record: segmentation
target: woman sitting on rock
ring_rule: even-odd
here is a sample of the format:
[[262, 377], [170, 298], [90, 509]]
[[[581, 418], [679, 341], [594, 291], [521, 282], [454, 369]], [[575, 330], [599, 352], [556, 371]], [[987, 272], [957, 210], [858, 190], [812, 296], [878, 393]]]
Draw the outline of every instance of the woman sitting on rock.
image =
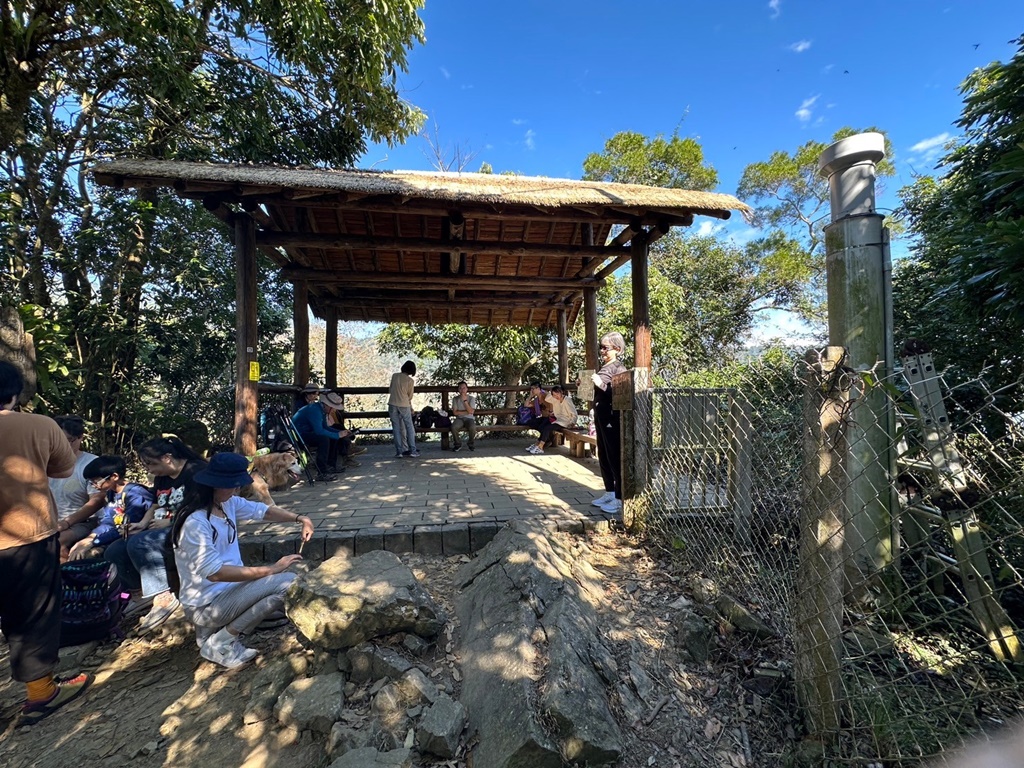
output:
[[302, 557], [288, 554], [269, 566], [245, 566], [242, 561], [237, 536], [238, 520], [259, 520], [302, 523], [302, 542], [310, 541], [315, 527], [309, 518], [272, 506], [238, 497], [239, 488], [252, 482], [246, 457], [232, 453], [219, 453], [212, 457], [208, 467], [194, 475], [194, 487], [175, 517], [171, 535], [180, 584], [179, 597], [187, 618], [195, 624], [201, 657], [228, 668], [240, 667], [259, 653], [243, 645], [238, 636], [251, 632], [266, 619], [283, 618], [284, 594], [295, 575], [286, 569]]

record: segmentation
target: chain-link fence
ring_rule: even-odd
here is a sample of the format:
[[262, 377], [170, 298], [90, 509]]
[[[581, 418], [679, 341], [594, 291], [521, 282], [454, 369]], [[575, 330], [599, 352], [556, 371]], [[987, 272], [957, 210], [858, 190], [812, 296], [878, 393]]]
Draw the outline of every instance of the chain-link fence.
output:
[[1018, 638], [1024, 611], [1024, 380], [998, 382], [995, 372], [951, 386], [932, 367], [930, 354], [909, 355], [892, 375], [850, 370], [840, 348], [800, 357], [778, 353], [695, 378], [698, 386], [652, 389], [630, 416], [638, 466], [636, 496], [627, 503], [626, 519], [681, 558], [695, 579], [705, 578], [769, 624], [779, 637], [765, 645], [763, 659], [792, 677], [801, 717], [809, 734], [826, 744], [830, 758], [842, 764], [913, 765], [1024, 713], [1024, 650]]

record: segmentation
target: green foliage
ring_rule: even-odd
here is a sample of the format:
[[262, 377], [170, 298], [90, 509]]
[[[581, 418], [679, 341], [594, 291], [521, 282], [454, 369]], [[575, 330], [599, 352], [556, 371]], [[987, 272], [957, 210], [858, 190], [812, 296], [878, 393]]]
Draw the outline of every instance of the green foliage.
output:
[[921, 181], [903, 196], [912, 226], [920, 239], [914, 252], [934, 263], [942, 262], [944, 269], [944, 294], [971, 295], [983, 318], [991, 318], [1019, 336], [1024, 327], [1024, 36], [1020, 37], [1018, 53], [1007, 63], [995, 63], [972, 73], [963, 84], [964, 106], [958, 125], [965, 131], [961, 141], [942, 160], [948, 173], [933, 187]]
[[[746, 201], [754, 204], [754, 224], [768, 230], [761, 256], [781, 259], [803, 275], [803, 284], [790, 297], [793, 306], [806, 319], [821, 321], [824, 317], [824, 279], [825, 258], [823, 230], [829, 219], [828, 212], [829, 190], [827, 180], [818, 173], [818, 159], [822, 151], [835, 142], [864, 131], [882, 132], [874, 127], [861, 130], [845, 127], [836, 132], [828, 143], [808, 141], [792, 152], [775, 151], [767, 161], [752, 163], [745, 168], [736, 194]], [[876, 171], [879, 179], [895, 175], [892, 147], [887, 137], [885, 143], [886, 157], [878, 165]]]
[[667, 141], [661, 134], [650, 139], [640, 133], [625, 131], [617, 134], [607, 141], [603, 153], [592, 153], [583, 160], [584, 179], [698, 190], [712, 190], [718, 185], [718, 176], [713, 167], [705, 163], [701, 144], [692, 138], [681, 138], [676, 130]]

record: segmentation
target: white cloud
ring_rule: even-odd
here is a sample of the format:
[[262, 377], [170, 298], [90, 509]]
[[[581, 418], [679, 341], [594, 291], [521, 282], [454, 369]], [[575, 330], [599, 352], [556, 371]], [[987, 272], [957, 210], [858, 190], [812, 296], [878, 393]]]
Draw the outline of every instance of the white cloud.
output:
[[511, 120], [512, 124], [517, 126], [525, 124], [527, 121], [524, 119], [519, 118], [515, 118]]
[[532, 129], [528, 129], [524, 136], [524, 142], [527, 149], [531, 150], [535, 149], [535, 139], [536, 133]]
[[804, 100], [798, 110], [796, 110], [795, 115], [801, 122], [805, 123], [809, 121], [813, 115], [813, 108], [816, 102], [820, 98], [820, 94]]
[[773, 19], [778, 17], [780, 13], [781, 0], [769, 0], [768, 6], [772, 13], [771, 18]]
[[832, 64], [828, 64], [822, 68], [822, 74], [826, 74], [825, 75], [829, 74], [834, 67], [836, 65]]
[[916, 156], [916, 160], [924, 163], [933, 164], [938, 160], [943, 153], [946, 145], [952, 137], [947, 131], [940, 134], [920, 141], [910, 147], [910, 152]]
[[462, 90], [471, 90], [475, 87], [471, 84], [465, 84], [460, 86], [461, 91]]
[[807, 51], [811, 47], [812, 43], [810, 40], [801, 40], [788, 46], [788, 49], [798, 54]]
[[710, 221], [706, 219], [702, 219], [694, 234], [700, 237], [707, 237], [715, 235], [720, 232], [725, 228], [721, 223], [714, 221]]
[[450, 73], [446, 68], [442, 66], [440, 70], [445, 79], [447, 80], [451, 78], [451, 74]]
[[918, 142], [910, 148], [910, 152], [919, 153], [926, 152], [936, 148], [940, 148], [949, 140], [950, 136], [948, 132], [944, 132], [938, 135]]

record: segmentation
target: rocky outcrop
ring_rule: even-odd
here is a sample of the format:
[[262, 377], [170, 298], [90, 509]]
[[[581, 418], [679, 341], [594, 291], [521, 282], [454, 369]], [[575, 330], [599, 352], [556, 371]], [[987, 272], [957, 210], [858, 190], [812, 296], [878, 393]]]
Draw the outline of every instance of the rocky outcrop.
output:
[[433, 638], [440, 632], [446, 620], [444, 613], [417, 581], [411, 570], [392, 553], [384, 551], [374, 551], [358, 557], [339, 556], [326, 561], [317, 568], [295, 580], [286, 597], [286, 612], [301, 634], [310, 642], [322, 648], [338, 650], [355, 646], [367, 640], [400, 632], [409, 632], [427, 638]]
[[333, 726], [341, 717], [344, 705], [344, 689], [345, 679], [343, 674], [335, 672], [297, 680], [287, 687], [279, 698], [275, 711], [278, 719], [282, 724], [294, 724], [301, 730], [309, 730], [327, 737]]
[[473, 764], [495, 768], [560, 768], [565, 763], [595, 766], [614, 764], [620, 756], [622, 737], [609, 706], [607, 684], [617, 677], [614, 659], [599, 637], [595, 608], [604, 598], [599, 576], [587, 562], [567, 546], [549, 538], [543, 530], [519, 523], [502, 530], [456, 577], [462, 591], [456, 606], [462, 628], [459, 652], [464, 679], [461, 700], [468, 713], [470, 731], [479, 741], [473, 751]]

